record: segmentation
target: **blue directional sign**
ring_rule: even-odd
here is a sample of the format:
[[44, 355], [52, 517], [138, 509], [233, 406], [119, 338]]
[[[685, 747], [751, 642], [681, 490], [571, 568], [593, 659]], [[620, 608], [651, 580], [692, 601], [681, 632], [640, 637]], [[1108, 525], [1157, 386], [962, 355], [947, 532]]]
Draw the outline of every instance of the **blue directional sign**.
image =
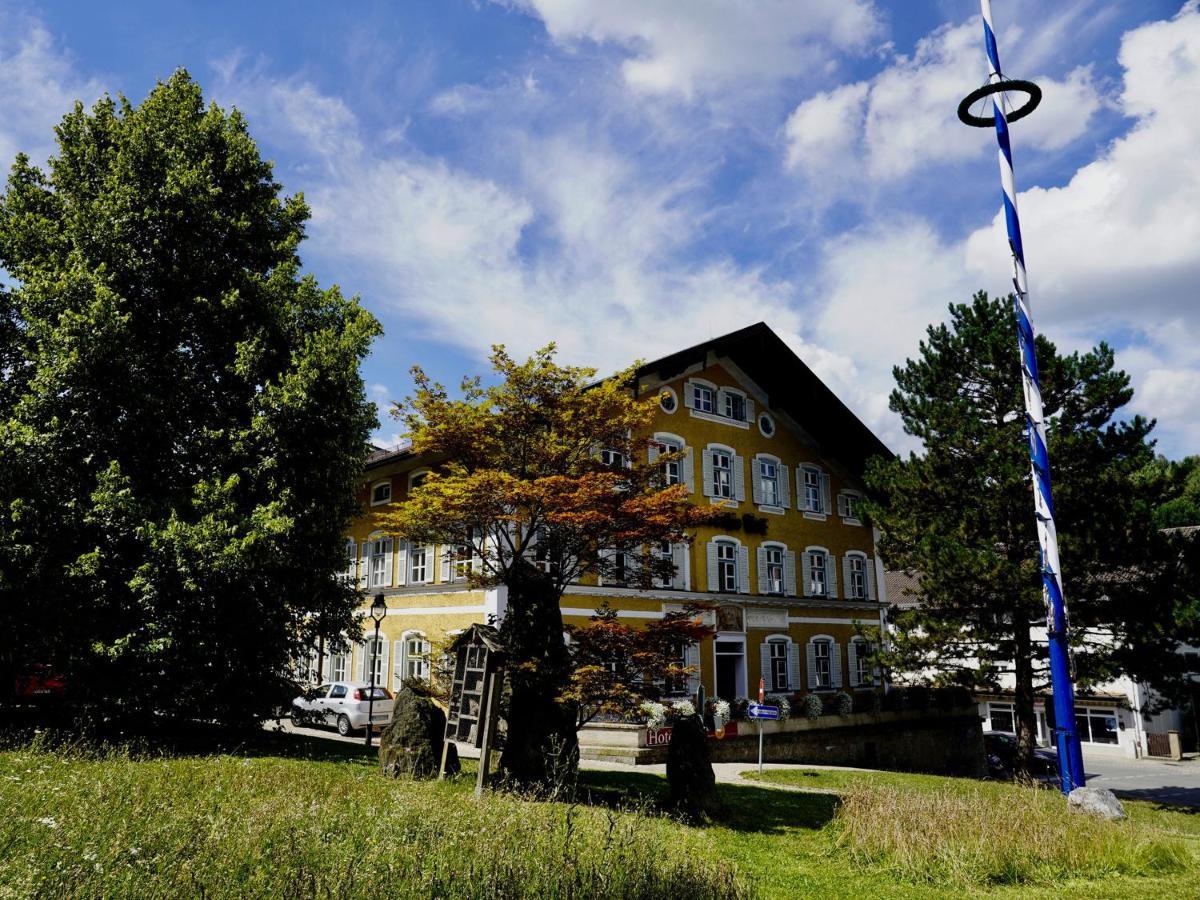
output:
[[779, 718], [779, 707], [771, 705], [754, 703], [752, 701], [747, 708], [747, 717], [751, 719], [776, 720]]

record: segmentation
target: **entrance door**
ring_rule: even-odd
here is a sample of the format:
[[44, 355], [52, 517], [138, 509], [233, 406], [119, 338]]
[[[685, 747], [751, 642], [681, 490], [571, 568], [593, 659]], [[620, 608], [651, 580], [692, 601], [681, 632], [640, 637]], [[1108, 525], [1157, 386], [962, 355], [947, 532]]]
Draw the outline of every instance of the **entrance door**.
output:
[[745, 682], [745, 645], [742, 639], [735, 640], [717, 639], [715, 643], [716, 675], [716, 693], [719, 698], [731, 701], [741, 696], [745, 696], [744, 686]]

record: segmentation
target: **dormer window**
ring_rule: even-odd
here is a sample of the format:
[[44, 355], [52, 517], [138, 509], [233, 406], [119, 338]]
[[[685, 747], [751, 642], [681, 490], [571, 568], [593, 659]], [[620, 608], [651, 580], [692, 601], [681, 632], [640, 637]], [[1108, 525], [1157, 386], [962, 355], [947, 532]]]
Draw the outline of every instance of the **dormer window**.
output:
[[392, 486], [390, 481], [377, 482], [372, 486], [371, 495], [371, 506], [386, 504], [390, 502], [392, 498]]
[[724, 397], [724, 414], [726, 417], [740, 422], [746, 420], [746, 403], [745, 398], [740, 395], [729, 392], [725, 392]]

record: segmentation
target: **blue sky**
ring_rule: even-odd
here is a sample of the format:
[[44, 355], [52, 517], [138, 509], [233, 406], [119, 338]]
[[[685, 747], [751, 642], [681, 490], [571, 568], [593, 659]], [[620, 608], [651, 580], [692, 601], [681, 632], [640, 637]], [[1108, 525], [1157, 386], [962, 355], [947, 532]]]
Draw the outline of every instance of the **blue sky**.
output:
[[[481, 369], [489, 344], [502, 341], [519, 354], [556, 339], [564, 359], [609, 370], [764, 319], [895, 449], [911, 447], [886, 405], [893, 365], [914, 354], [925, 326], [977, 289], [1008, 290], [993, 136], [957, 124], [956, 100], [985, 80], [986, 67], [975, 0], [757, 0], [551, 0], [363, 2], [20, 3], [0, 0], [0, 165], [20, 148], [43, 160], [52, 150], [50, 128], [76, 97], [89, 103], [105, 91], [140, 101], [156, 80], [185, 65], [219, 104], [239, 106], [287, 192], [304, 191], [315, 214], [301, 255], [319, 279], [358, 294], [387, 329], [365, 368], [373, 397], [382, 403], [407, 392], [409, 366], [417, 362], [448, 382]], [[1062, 348], [1079, 350], [1108, 339], [1138, 390], [1132, 409], [1159, 418], [1160, 449], [1173, 457], [1200, 450], [1200, 123], [1200, 11], [1194, 2], [994, 0], [1005, 74], [1036, 79], [1046, 92], [1042, 109], [1013, 129], [1035, 323]], [[396, 424], [385, 421], [377, 440], [394, 441]]]

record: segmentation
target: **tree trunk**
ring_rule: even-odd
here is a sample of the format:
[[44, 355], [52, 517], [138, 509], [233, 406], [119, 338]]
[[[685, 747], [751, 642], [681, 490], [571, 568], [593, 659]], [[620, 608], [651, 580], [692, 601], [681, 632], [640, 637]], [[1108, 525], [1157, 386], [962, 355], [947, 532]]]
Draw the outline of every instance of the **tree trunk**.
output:
[[1015, 711], [1017, 738], [1017, 753], [1015, 761], [1015, 773], [1019, 778], [1028, 779], [1036, 745], [1036, 720], [1034, 702], [1032, 644], [1029, 625], [1018, 612], [1014, 616], [1014, 629]]
[[523, 566], [509, 582], [509, 606], [501, 627], [509, 659], [508, 679], [511, 690], [506, 718], [507, 730], [500, 765], [505, 779], [515, 786], [543, 791], [555, 788], [573, 779], [578, 766], [578, 750], [575, 709], [557, 699], [568, 683], [571, 667], [569, 651], [564, 641], [559, 592], [550, 578], [529, 566]]

